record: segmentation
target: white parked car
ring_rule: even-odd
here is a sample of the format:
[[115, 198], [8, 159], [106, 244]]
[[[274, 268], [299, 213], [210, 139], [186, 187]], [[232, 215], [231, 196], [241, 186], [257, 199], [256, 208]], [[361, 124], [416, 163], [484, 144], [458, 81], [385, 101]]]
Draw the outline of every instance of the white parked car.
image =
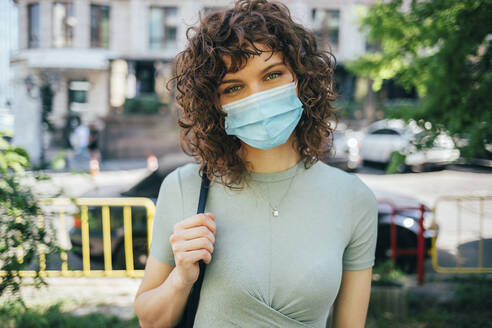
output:
[[[359, 136], [358, 132], [349, 129], [345, 123], [339, 122], [335, 131], [333, 134], [333, 146], [331, 149], [330, 154], [322, 160], [330, 165], [335, 166], [346, 171], [352, 172], [356, 172], [361, 165], [362, 161], [359, 152]], [[327, 142], [325, 146], [328, 146]]]
[[409, 168], [413, 171], [421, 171], [425, 168], [430, 167], [442, 167], [457, 160], [461, 154], [455, 147], [454, 143], [451, 137], [445, 134], [440, 134], [434, 141], [432, 148], [424, 150], [417, 150], [415, 146], [411, 142], [419, 139], [425, 135], [427, 131], [417, 126], [415, 122], [411, 122], [407, 125], [403, 120], [393, 119], [384, 119], [373, 123], [365, 129], [365, 134], [361, 141], [360, 152], [362, 159], [366, 162], [389, 163], [391, 154], [395, 150], [407, 155], [405, 161], [405, 169]]

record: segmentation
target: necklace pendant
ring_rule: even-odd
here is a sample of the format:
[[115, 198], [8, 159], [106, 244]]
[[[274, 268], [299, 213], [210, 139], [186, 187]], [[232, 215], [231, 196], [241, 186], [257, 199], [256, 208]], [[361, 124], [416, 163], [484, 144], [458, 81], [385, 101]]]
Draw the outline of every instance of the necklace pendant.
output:
[[278, 209], [276, 208], [274, 208], [273, 211], [273, 216], [278, 217], [279, 213]]

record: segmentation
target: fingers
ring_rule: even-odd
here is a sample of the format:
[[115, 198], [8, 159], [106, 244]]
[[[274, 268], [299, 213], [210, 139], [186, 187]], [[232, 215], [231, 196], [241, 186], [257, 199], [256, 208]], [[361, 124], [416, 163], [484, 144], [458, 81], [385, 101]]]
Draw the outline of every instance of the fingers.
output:
[[188, 229], [179, 231], [177, 232], [183, 240], [189, 240], [202, 237], [206, 237], [209, 239], [211, 243], [215, 243], [215, 235], [210, 231], [208, 227], [204, 226], [196, 226], [198, 227], [193, 227]]
[[[214, 251], [215, 235], [216, 229], [215, 218], [212, 213], [200, 213], [187, 218], [175, 224], [173, 233], [169, 238], [175, 256], [181, 258], [182, 263], [193, 263], [201, 259], [208, 264], [211, 259], [211, 255]], [[176, 257], [176, 263], [178, 260]]]
[[177, 265], [182, 266], [187, 266], [196, 262], [200, 260], [203, 260], [208, 265], [211, 261], [212, 257], [209, 251], [205, 249], [196, 249], [198, 250], [193, 250], [185, 252], [181, 252], [175, 253], [175, 261]]
[[186, 267], [202, 259], [208, 265], [211, 261], [214, 248], [216, 227], [214, 214], [208, 212], [194, 215], [176, 223], [174, 226], [174, 231], [169, 238], [173, 251], [177, 265]]
[[212, 242], [206, 237], [202, 237], [189, 240], [174, 240], [180, 237], [175, 237], [171, 243], [172, 247], [174, 253], [190, 251], [200, 249], [204, 249], [213, 254], [214, 246]]
[[197, 226], [206, 226], [214, 235], [216, 231], [215, 216], [211, 213], [202, 213], [200, 214], [196, 214], [176, 223], [174, 226], [174, 232], [182, 230], [191, 228]]

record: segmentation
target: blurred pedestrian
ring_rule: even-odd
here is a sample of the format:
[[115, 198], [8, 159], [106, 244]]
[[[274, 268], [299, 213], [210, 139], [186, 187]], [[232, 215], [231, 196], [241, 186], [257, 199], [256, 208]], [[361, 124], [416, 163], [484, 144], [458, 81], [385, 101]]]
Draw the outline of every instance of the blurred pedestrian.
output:
[[98, 128], [95, 124], [90, 124], [89, 129], [89, 134], [88, 149], [90, 157], [91, 158], [95, 157], [100, 163], [101, 157], [99, 146], [100, 132]]
[[88, 127], [84, 123], [79, 116], [75, 116], [75, 121], [77, 125], [72, 134], [70, 140], [75, 150], [74, 160], [81, 161], [89, 160], [88, 148], [89, 140], [89, 136], [90, 132]]

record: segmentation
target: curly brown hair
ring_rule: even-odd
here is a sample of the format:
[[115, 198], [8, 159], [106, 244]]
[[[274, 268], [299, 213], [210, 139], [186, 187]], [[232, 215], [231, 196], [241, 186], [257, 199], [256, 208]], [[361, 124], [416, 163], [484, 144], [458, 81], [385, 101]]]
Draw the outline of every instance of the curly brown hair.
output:
[[[237, 72], [245, 66], [250, 56], [262, 54], [254, 43], [265, 45], [273, 53], [280, 52], [290, 68], [297, 77], [299, 94], [304, 109], [299, 122], [295, 129], [294, 147], [299, 153], [307, 168], [328, 155], [333, 143], [333, 133], [338, 123], [338, 119], [332, 103], [338, 95], [334, 89], [333, 78], [337, 60], [330, 50], [318, 49], [315, 35], [301, 25], [293, 21], [288, 7], [281, 2], [262, 0], [238, 0], [232, 8], [216, 10], [203, 17], [199, 13], [199, 25], [186, 28], [188, 46], [175, 57], [175, 73], [165, 86], [176, 79], [176, 98], [179, 111], [178, 124], [181, 128], [179, 144], [184, 153], [194, 157], [201, 163], [200, 176], [207, 164], [206, 172], [210, 180], [224, 185], [232, 189], [241, 189], [245, 186], [234, 187], [235, 183], [248, 182], [250, 175], [245, 162], [241, 155], [241, 140], [235, 136], [226, 134], [224, 124], [226, 113], [222, 110], [217, 90], [219, 83], [228, 72]], [[223, 56], [231, 58], [230, 67], [226, 67]], [[336, 124], [333, 128], [330, 121], [333, 114]], [[195, 32], [190, 37], [190, 31]]]

